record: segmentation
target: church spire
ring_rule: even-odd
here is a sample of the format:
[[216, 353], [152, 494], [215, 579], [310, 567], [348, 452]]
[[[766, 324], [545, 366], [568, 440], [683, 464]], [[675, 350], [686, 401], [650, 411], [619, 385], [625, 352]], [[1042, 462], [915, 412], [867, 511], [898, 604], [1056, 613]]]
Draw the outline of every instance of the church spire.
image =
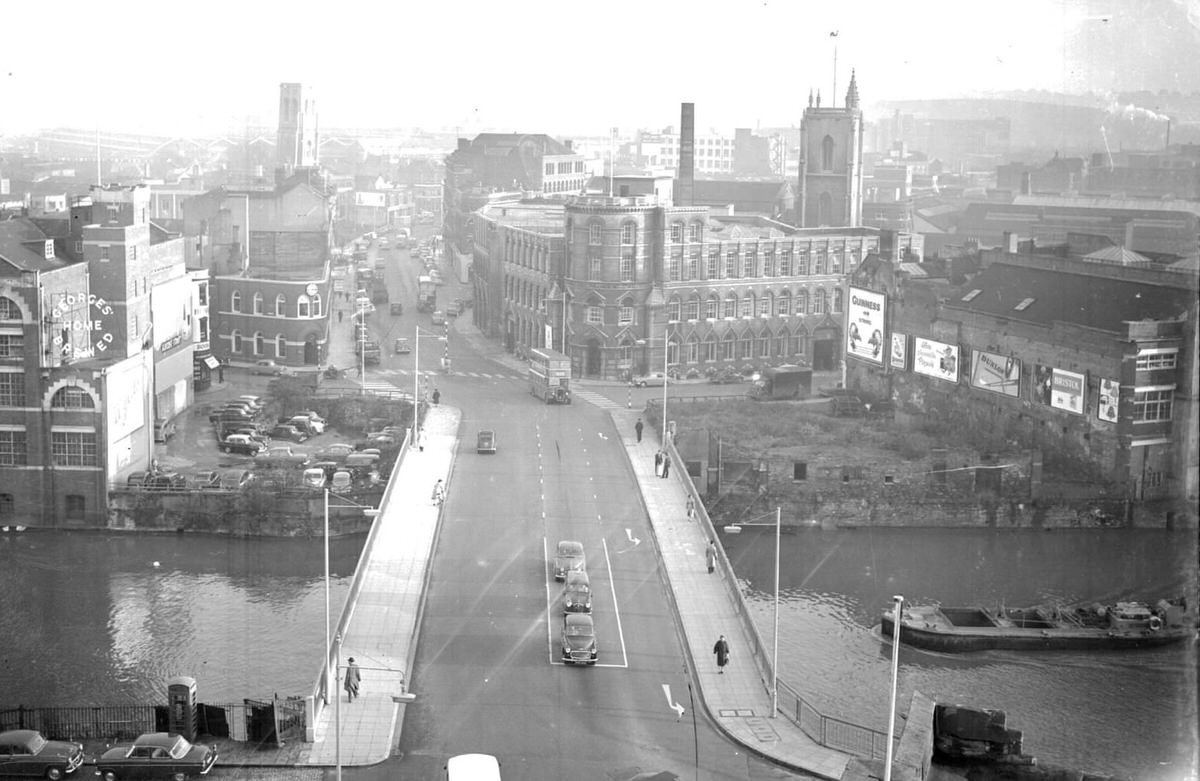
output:
[[855, 73], [854, 69], [852, 69], [852, 74], [847, 93], [845, 104], [847, 109], [855, 110], [859, 108], [859, 96]]
[[813, 92], [811, 88], [810, 89], [810, 90], [808, 98], [808, 107], [811, 108], [813, 107]]

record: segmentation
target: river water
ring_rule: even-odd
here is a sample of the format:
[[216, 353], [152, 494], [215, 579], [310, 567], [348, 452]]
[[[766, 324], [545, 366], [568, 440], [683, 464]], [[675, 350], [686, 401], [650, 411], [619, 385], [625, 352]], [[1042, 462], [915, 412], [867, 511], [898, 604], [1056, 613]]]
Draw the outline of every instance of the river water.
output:
[[[324, 637], [325, 589], [322, 539], [239, 539], [217, 536], [121, 534], [96, 532], [29, 531], [0, 534], [0, 706], [96, 705], [165, 702], [167, 680], [179, 674], [195, 678], [200, 702], [222, 703], [310, 693], [320, 667]], [[331, 615], [336, 625], [364, 537], [331, 540]]]
[[[879, 634], [879, 615], [898, 593], [909, 602], [973, 605], [1103, 602], [1196, 594], [1197, 534], [1154, 530], [1073, 530], [1069, 531], [892, 529], [826, 530], [808, 528], [781, 536], [779, 675], [824, 713], [886, 731], [892, 659]], [[1024, 750], [1045, 763], [1154, 781], [1179, 781], [1196, 777], [1197, 725], [1197, 647], [1193, 642], [1145, 651], [1071, 653], [988, 652], [950, 655], [903, 648], [899, 657], [899, 704], [902, 710], [915, 689], [938, 701], [1005, 710], [1009, 726], [1024, 731]], [[764, 643], [771, 648], [773, 619], [774, 527], [745, 528], [740, 535], [721, 535], [751, 606]]]

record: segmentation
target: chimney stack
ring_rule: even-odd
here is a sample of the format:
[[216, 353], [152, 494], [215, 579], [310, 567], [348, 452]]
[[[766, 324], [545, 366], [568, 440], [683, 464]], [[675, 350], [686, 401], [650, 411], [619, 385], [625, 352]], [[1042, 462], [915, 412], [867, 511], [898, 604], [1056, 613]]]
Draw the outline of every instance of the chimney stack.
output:
[[694, 103], [681, 103], [680, 148], [677, 177], [680, 186], [676, 190], [675, 206], [693, 206], [694, 186], [695, 149], [694, 130]]

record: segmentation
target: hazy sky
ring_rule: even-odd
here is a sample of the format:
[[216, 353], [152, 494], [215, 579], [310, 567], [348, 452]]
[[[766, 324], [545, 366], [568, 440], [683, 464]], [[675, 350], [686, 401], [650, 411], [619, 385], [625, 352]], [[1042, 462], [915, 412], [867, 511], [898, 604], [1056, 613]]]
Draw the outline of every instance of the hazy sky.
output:
[[[679, 102], [696, 102], [698, 129], [797, 124], [810, 87], [820, 89], [827, 106], [833, 83], [834, 43], [837, 47], [837, 102], [841, 104], [853, 66], [864, 102], [915, 97], [945, 97], [1002, 89], [1111, 90], [1104, 64], [1143, 36], [1132, 34], [1152, 11], [1167, 12], [1199, 42], [1200, 0], [597, 0], [484, 0], [293, 2], [254, 0], [169, 3], [132, 0], [114, 3], [59, 1], [0, 4], [0, 21], [6, 31], [0, 50], [0, 135], [60, 126], [185, 134], [221, 133], [250, 123], [275, 126], [279, 82], [298, 81], [315, 87], [322, 127], [411, 126], [602, 134], [608, 127], [656, 127], [678, 123]], [[1137, 55], [1153, 65], [1157, 47], [1149, 46]], [[1200, 72], [1195, 55], [1180, 66]]]

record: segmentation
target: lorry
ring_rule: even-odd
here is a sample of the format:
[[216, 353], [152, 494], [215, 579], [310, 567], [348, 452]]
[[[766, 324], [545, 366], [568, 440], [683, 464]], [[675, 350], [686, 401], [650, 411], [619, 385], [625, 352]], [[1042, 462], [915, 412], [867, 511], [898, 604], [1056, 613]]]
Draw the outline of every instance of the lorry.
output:
[[571, 400], [569, 387], [571, 370], [570, 358], [564, 354], [548, 348], [534, 348], [529, 351], [529, 377], [531, 394], [537, 397], [546, 404], [570, 404]]
[[765, 369], [747, 393], [750, 398], [760, 400], [799, 399], [812, 395], [812, 367], [792, 364], [785, 364]]
[[418, 276], [418, 312], [433, 311], [436, 307], [437, 292], [435, 283], [431, 277], [427, 275]]
[[375, 304], [381, 304], [388, 303], [389, 299], [388, 291], [384, 280], [381, 278], [372, 280], [371, 289], [371, 302]]
[[361, 355], [362, 359], [365, 364], [379, 364], [381, 359], [381, 348], [377, 341], [370, 340], [361, 340], [355, 343], [355, 356]]

